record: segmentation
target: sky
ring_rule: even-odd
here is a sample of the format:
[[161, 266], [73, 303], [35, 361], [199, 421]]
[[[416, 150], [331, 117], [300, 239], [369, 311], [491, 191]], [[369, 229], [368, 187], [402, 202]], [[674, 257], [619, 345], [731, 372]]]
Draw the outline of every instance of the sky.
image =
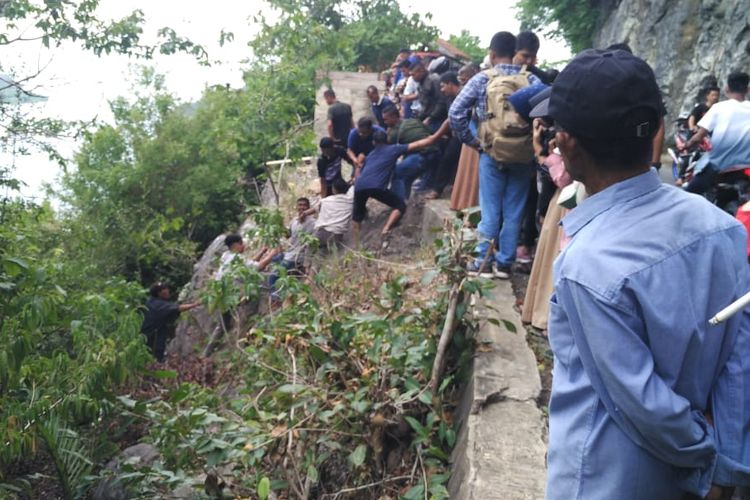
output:
[[[237, 87], [241, 86], [243, 61], [251, 56], [247, 44], [260, 29], [252, 18], [260, 12], [273, 16], [263, 1], [206, 0], [101, 0], [98, 15], [103, 18], [119, 18], [136, 9], [142, 10], [146, 20], [144, 41], [149, 41], [160, 27], [168, 26], [206, 48], [212, 63], [211, 67], [200, 66], [191, 55], [158, 56], [152, 61], [139, 61], [117, 55], [98, 57], [71, 43], [47, 50], [38, 42], [15, 43], [0, 48], [1, 69], [13, 68], [18, 78], [41, 70], [40, 76], [34, 79], [33, 90], [49, 98], [45, 103], [32, 105], [31, 112], [67, 120], [89, 120], [112, 121], [108, 102], [117, 97], [131, 94], [136, 64], [145, 63], [153, 66], [166, 77], [166, 87], [183, 101], [197, 100], [206, 86], [228, 84]], [[461, 0], [459, 10], [455, 1], [437, 0], [399, 0], [402, 10], [408, 13], [432, 13], [431, 23], [439, 29], [443, 39], [466, 28], [486, 45], [496, 31], [519, 32], [513, 6], [517, 0], [497, 0], [491, 3], [484, 0]], [[16, 176], [26, 184], [22, 191], [26, 197], [40, 198], [44, 183], [53, 183], [59, 172], [58, 166], [40, 154], [26, 157], [1, 157], [2, 162], [15, 161]], [[543, 38], [539, 55], [542, 60], [559, 61], [569, 57], [569, 51], [564, 44]], [[67, 157], [72, 157], [78, 145], [74, 140], [59, 143], [59, 150]], [[234, 33], [234, 41], [221, 47], [217, 41], [222, 30]]]

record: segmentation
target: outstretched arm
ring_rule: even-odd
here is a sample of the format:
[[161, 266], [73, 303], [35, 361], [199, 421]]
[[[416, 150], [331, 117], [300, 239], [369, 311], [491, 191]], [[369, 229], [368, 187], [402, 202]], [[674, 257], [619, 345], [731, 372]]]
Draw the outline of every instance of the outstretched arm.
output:
[[443, 122], [439, 129], [436, 132], [440, 137], [444, 136], [448, 136], [451, 129], [450, 122], [450, 120], [446, 118]]
[[410, 152], [428, 147], [432, 145], [440, 139], [441, 135], [439, 131], [425, 138], [408, 144], [407, 147], [407, 152]]
[[182, 304], [181, 303], [178, 307], [179, 312], [182, 312], [193, 309], [201, 305], [201, 302], [197, 302]]

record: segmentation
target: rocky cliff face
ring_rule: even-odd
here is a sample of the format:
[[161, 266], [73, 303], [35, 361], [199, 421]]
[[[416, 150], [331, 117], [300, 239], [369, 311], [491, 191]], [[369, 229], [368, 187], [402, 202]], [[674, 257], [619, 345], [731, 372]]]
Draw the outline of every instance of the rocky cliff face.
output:
[[594, 47], [604, 47], [617, 42], [627, 42], [636, 54], [649, 62], [653, 68], [664, 95], [668, 111], [668, 122], [689, 111], [696, 101], [697, 94], [707, 77], [716, 77], [722, 90], [726, 84], [726, 77], [731, 71], [739, 69], [750, 73], [750, 0], [616, 0], [603, 1], [605, 11], [602, 24], [595, 37]]

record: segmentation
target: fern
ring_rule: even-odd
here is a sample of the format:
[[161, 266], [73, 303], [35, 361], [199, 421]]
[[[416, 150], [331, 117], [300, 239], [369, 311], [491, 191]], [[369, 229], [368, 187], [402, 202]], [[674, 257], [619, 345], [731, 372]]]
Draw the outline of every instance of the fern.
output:
[[83, 481], [91, 469], [92, 463], [86, 456], [87, 450], [80, 437], [73, 430], [66, 428], [64, 423], [57, 416], [53, 415], [38, 427], [40, 437], [42, 438], [53, 461], [60, 482], [65, 493], [66, 498], [71, 499], [78, 498], [77, 494], [83, 486]]
[[31, 491], [30, 483], [25, 479], [16, 479], [10, 482], [0, 482], [0, 498], [11, 500], [21, 498], [21, 494], [27, 493]]

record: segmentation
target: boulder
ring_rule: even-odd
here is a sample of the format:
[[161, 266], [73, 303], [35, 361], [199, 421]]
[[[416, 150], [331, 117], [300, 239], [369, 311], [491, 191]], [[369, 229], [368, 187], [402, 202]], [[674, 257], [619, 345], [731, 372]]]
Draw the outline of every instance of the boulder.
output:
[[603, 14], [601, 23], [594, 37], [594, 47], [603, 48], [613, 43], [627, 42], [635, 54], [644, 59], [652, 66], [663, 93], [668, 113], [667, 120], [668, 127], [680, 115], [690, 111], [704, 82], [712, 77], [717, 79], [721, 89], [725, 88], [727, 75], [733, 70], [750, 68], [750, 11], [746, 0], [692, 0], [676, 2], [669, 0], [622, 0], [618, 2], [602, 2]]

